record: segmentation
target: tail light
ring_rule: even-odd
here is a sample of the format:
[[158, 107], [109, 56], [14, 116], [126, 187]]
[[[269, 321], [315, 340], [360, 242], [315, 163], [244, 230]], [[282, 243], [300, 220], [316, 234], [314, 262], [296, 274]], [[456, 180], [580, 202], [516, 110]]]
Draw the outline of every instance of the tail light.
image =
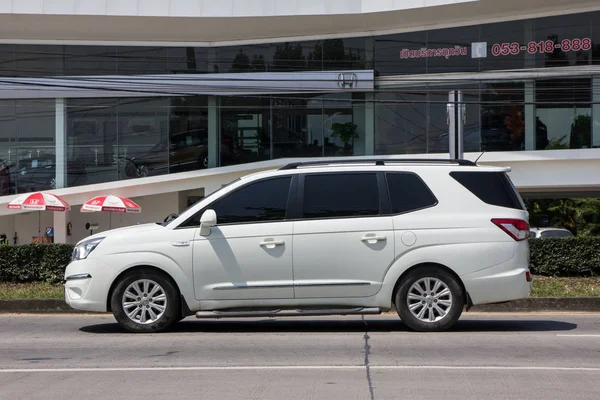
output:
[[529, 224], [525, 220], [517, 219], [498, 218], [496, 219], [492, 219], [492, 222], [510, 236], [516, 241], [520, 241], [524, 240], [528, 238], [530, 233]]

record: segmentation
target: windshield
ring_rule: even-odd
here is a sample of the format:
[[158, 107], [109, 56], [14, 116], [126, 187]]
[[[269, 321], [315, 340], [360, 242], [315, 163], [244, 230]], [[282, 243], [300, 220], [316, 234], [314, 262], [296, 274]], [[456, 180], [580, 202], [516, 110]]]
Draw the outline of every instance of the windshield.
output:
[[196, 206], [199, 202], [204, 201], [211, 198], [219, 193], [224, 189], [233, 184], [242, 178], [238, 178], [224, 185], [204, 198], [194, 203], [181, 212], [177, 214], [173, 213], [167, 216], [162, 224], [163, 226], [167, 226], [177, 219], [181, 215], [185, 214], [188, 211]]

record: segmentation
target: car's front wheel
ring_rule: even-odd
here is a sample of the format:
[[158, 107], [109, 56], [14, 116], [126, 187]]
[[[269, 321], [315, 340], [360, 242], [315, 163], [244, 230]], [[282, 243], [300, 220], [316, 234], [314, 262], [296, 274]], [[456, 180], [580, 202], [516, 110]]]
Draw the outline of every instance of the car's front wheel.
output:
[[115, 287], [111, 297], [111, 309], [118, 323], [125, 329], [131, 332], [140, 333], [159, 332], [167, 329], [180, 319], [181, 311], [180, 300], [177, 288], [172, 281], [162, 274], [148, 270], [137, 270], [122, 277]]
[[413, 270], [402, 281], [396, 293], [395, 300], [396, 309], [400, 317], [409, 328], [416, 331], [430, 332], [435, 331], [445, 331], [454, 325], [462, 313], [464, 306], [464, 291], [461, 285], [453, 275], [437, 267], [426, 267]]

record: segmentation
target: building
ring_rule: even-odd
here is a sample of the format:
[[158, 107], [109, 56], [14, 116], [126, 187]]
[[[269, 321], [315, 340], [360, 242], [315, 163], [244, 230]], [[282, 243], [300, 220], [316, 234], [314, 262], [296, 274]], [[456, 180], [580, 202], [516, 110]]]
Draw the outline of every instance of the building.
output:
[[[422, 157], [448, 157], [450, 137], [460, 130], [465, 156], [485, 164], [511, 165], [513, 181], [525, 196], [597, 196], [600, 191], [600, 2], [569, 0], [377, 0], [9, 0], [0, 2], [0, 230], [10, 242], [27, 243], [53, 226], [56, 241], [74, 242], [87, 235], [85, 223], [100, 223], [100, 229], [144, 222], [158, 222], [238, 176], [261, 169], [272, 168], [299, 157], [412, 155]], [[18, 193], [51, 189], [74, 206], [69, 213], [15, 213], [5, 207]], [[145, 210], [141, 215], [80, 214], [78, 206], [95, 195], [110, 193], [134, 198]], [[459, 100], [455, 109], [450, 96]]]

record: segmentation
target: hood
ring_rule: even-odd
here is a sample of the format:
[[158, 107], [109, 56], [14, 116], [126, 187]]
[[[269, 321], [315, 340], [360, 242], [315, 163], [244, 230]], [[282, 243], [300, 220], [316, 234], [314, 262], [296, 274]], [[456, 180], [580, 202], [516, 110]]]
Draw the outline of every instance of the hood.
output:
[[143, 224], [124, 227], [122, 228], [118, 228], [106, 231], [103, 231], [87, 237], [79, 241], [78, 244], [82, 242], [98, 238], [105, 238], [117, 236], [129, 235], [134, 234], [134, 235], [145, 232], [162, 229], [164, 228], [163, 226], [155, 223], [146, 223], [148, 224]]

